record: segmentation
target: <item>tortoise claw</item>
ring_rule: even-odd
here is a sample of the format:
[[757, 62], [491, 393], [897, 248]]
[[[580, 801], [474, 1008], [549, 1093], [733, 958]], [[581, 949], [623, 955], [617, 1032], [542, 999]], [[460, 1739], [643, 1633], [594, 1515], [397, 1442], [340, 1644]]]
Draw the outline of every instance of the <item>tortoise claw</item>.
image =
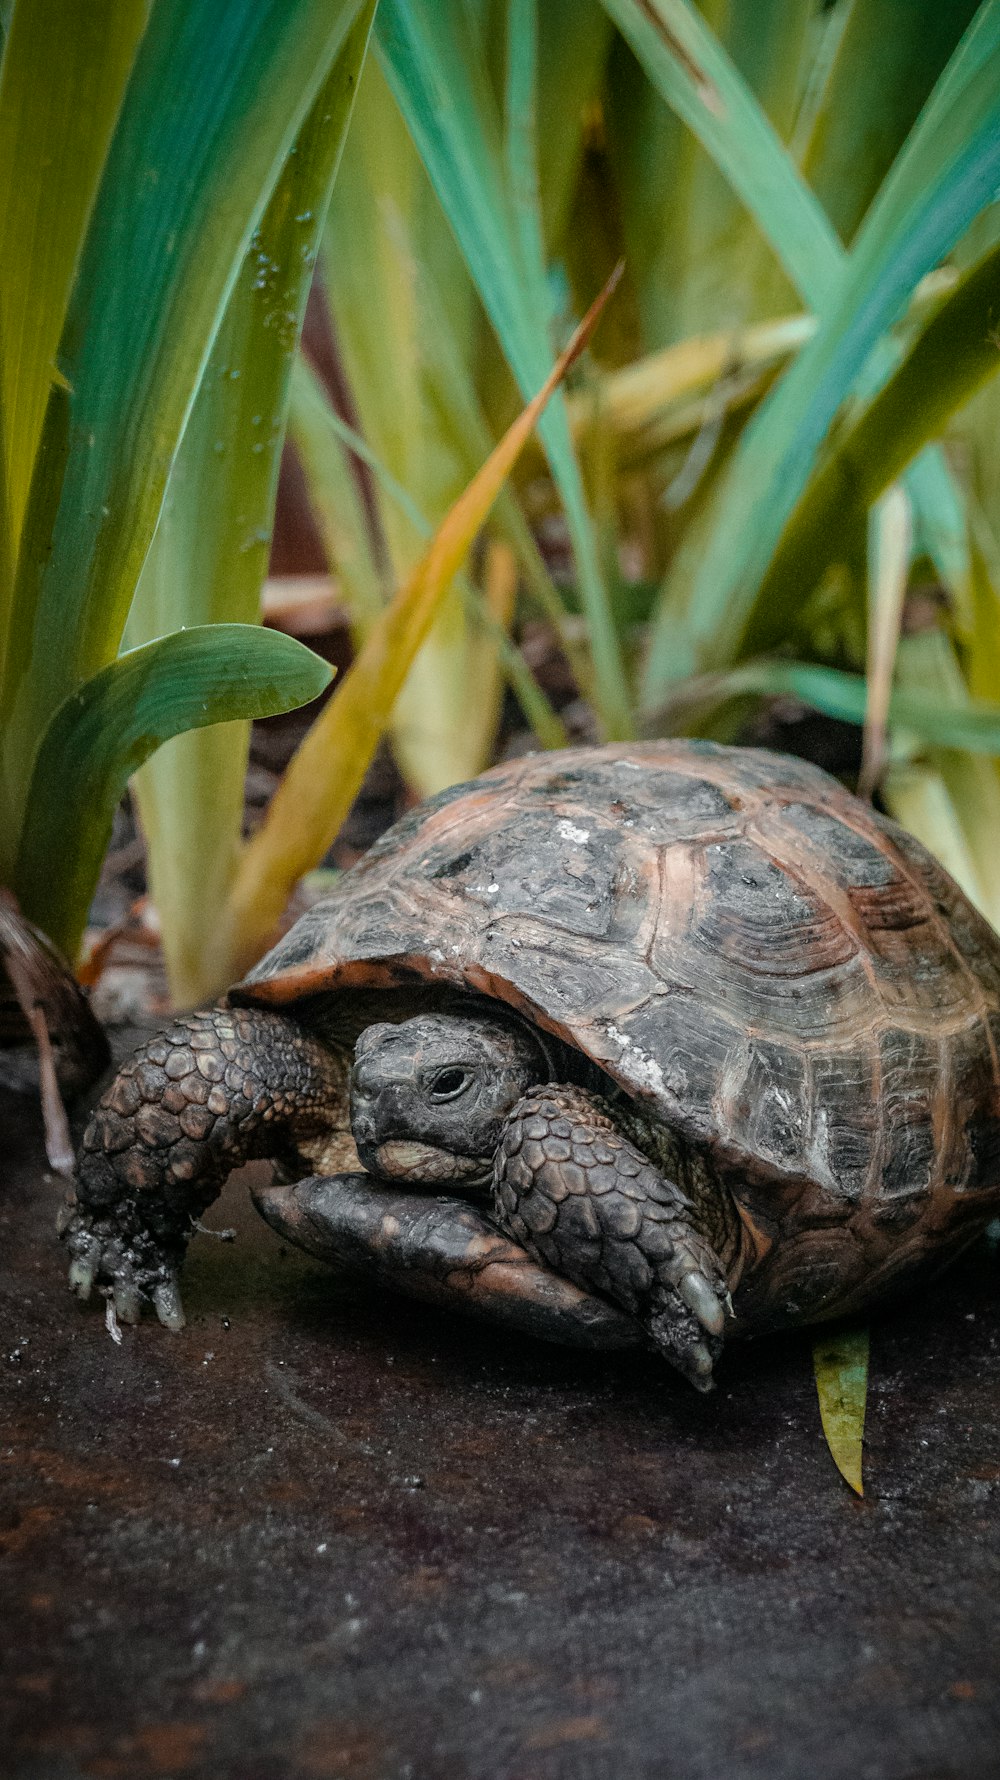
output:
[[713, 1369], [714, 1363], [712, 1354], [704, 1343], [698, 1342], [688, 1352], [687, 1363], [681, 1367], [689, 1380], [698, 1391], [704, 1393], [710, 1392], [714, 1387]]
[[129, 1325], [139, 1324], [141, 1314], [141, 1293], [128, 1264], [123, 1262], [115, 1276], [112, 1292], [112, 1298], [117, 1319], [121, 1323]]
[[717, 1290], [702, 1272], [692, 1269], [681, 1276], [677, 1283], [677, 1289], [683, 1301], [698, 1319], [702, 1326], [709, 1334], [717, 1337], [722, 1335], [726, 1320], [726, 1307]]
[[59, 1231], [70, 1250], [69, 1286], [81, 1303], [90, 1300], [96, 1287], [105, 1299], [110, 1325], [134, 1325], [140, 1321], [144, 1303], [152, 1302], [161, 1323], [174, 1331], [185, 1325], [173, 1258], [148, 1230], [137, 1227], [123, 1230], [121, 1218], [115, 1223], [77, 1208]]
[[70, 1289], [81, 1302], [85, 1302], [89, 1299], [97, 1273], [100, 1257], [99, 1249], [96, 1244], [93, 1252], [77, 1254], [71, 1262], [68, 1273], [68, 1282]]
[[179, 1332], [185, 1325], [185, 1317], [179, 1287], [175, 1279], [169, 1278], [155, 1287], [153, 1301], [158, 1319], [162, 1325], [173, 1332]]

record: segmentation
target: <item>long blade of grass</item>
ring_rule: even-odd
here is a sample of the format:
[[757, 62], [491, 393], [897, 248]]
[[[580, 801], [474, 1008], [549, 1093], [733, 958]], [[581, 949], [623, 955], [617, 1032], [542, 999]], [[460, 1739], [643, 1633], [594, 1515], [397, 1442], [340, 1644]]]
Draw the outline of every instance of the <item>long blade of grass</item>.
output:
[[813, 1359], [822, 1425], [830, 1452], [841, 1475], [858, 1496], [863, 1496], [863, 1441], [867, 1394], [869, 1355], [869, 1334], [867, 1327], [820, 1334], [813, 1342]]
[[537, 95], [538, 81], [539, 26], [536, 0], [506, 0], [506, 81], [504, 97], [503, 146], [506, 176], [521, 265], [544, 278], [546, 259], [539, 184]]
[[230, 904], [232, 970], [245, 968], [264, 949], [278, 922], [297, 878], [320, 862], [348, 811], [413, 660], [452, 581], [526, 441], [553, 392], [586, 345], [617, 280], [617, 273], [586, 315], [538, 393], [512, 425], [447, 516], [408, 585], [400, 589], [368, 637], [336, 697], [330, 701], [293, 758], [260, 827], [247, 845]]
[[80, 249], [126, 83], [149, 10], [150, 0], [90, 0], [83, 8], [68, 0], [33, 0], [16, 8], [0, 72], [0, 165], [5, 170], [0, 192], [0, 307], [4, 350], [0, 360], [0, 396], [5, 410], [11, 533], [19, 538], [58, 345]]
[[911, 505], [905, 491], [897, 484], [890, 488], [869, 514], [869, 535], [867, 696], [864, 727], [862, 764], [858, 788], [861, 795], [870, 796], [876, 785], [884, 762], [887, 719], [913, 541]]
[[874, 345], [901, 312], [920, 279], [946, 254], [993, 194], [1000, 179], [1000, 2], [985, 0], [865, 220], [848, 263], [823, 311], [821, 328], [751, 423], [729, 469], [724, 504], [694, 583], [687, 619], [688, 650], [676, 650], [676, 667], [711, 666], [737, 654], [778, 541], [810, 477], [821, 442]]
[[[991, 923], [1000, 932], [1000, 888], [996, 868], [996, 837], [1000, 830], [1000, 765], [995, 757], [1000, 728], [993, 723], [993, 747], [953, 746], [935, 736], [927, 737], [939, 745], [922, 750], [921, 757], [907, 766], [894, 760], [884, 776], [882, 791], [891, 812], [931, 847]], [[933, 628], [902, 639], [897, 660], [898, 696], [911, 702], [974, 718], [986, 715], [981, 701], [969, 697], [963, 667], [948, 636]], [[981, 724], [981, 741], [990, 742], [987, 723]]]
[[[613, 0], [632, 14], [633, 44], [657, 89], [694, 131], [751, 210], [805, 300], [820, 311], [829, 300], [847, 262], [844, 250], [750, 89], [715, 38], [685, 0], [659, 0], [658, 10], [637, 0]], [[965, 599], [969, 567], [956, 548], [953, 520], [960, 503], [948, 466], [939, 450], [931, 447], [907, 474], [909, 492], [916, 506], [926, 545], [958, 602]], [[692, 595], [693, 569], [702, 555], [701, 547], [678, 554], [666, 580], [651, 637], [644, 677], [643, 702], [655, 702], [667, 681], [691, 669], [691, 657], [677, 642]], [[663, 425], [651, 434], [651, 446], [675, 435]], [[712, 91], [720, 97], [718, 105], [709, 104]]]
[[[5, 443], [5, 413], [3, 399], [0, 391], [0, 684], [2, 684], [7, 620], [10, 613], [13, 594], [14, 572], [14, 541], [11, 528], [7, 479], [7, 461]], [[3, 817], [2, 771], [0, 769], [0, 882], [5, 881], [4, 874], [8, 861], [6, 851], [9, 836], [5, 836], [5, 825]], [[2, 355], [2, 317], [0, 317], [0, 355]]]
[[[465, 574], [456, 577], [471, 625], [488, 638], [532, 728], [543, 748], [557, 748], [567, 745], [568, 734], [509, 633], [509, 625], [500, 622], [492, 610], [487, 595], [479, 593]], [[324, 450], [318, 434], [333, 435], [369, 466], [386, 494], [406, 515], [415, 532], [426, 542], [433, 536], [433, 526], [410, 495], [358, 433], [339, 417], [318, 393], [314, 377], [303, 364], [298, 371], [299, 392], [307, 391], [302, 412], [309, 411], [308, 430], [309, 448], [315, 453]], [[476, 704], [480, 702], [484, 675], [473, 666], [466, 692]], [[496, 540], [495, 553], [499, 556], [501, 545]]]
[[901, 0], [850, 0], [826, 10], [825, 28], [832, 38], [820, 94], [815, 95], [810, 118], [801, 120], [794, 146], [802, 170], [842, 239], [851, 239], [931, 91], [937, 77], [975, 13], [979, 0]]
[[[324, 244], [323, 267], [337, 349], [360, 429], [388, 474], [436, 524], [446, 513], [495, 441], [475, 401], [473, 380], [481, 351], [482, 314], [468, 270], [376, 58], [367, 67]], [[473, 643], [462, 594], [457, 587], [449, 593], [415, 662], [392, 715], [391, 743], [406, 781], [423, 796], [471, 776], [486, 764], [494, 740], [501, 688], [496, 657], [479, 659], [483, 693], [471, 722], [466, 699]], [[425, 534], [402, 502], [385, 499], [386, 485], [380, 477], [368, 486], [386, 556], [376, 607], [409, 577], [423, 551]], [[363, 626], [371, 601], [363, 562], [372, 545], [364, 535], [349, 540], [346, 562], [332, 559]], [[439, 371], [445, 350], [455, 354], [472, 397], [460, 407]], [[368, 528], [371, 517], [354, 500], [336, 522], [342, 534], [350, 516]], [[362, 586], [354, 589], [350, 570], [362, 565]]]
[[292, 368], [289, 431], [305, 470], [311, 503], [329, 564], [338, 576], [356, 639], [377, 619], [383, 604], [383, 582], [374, 558], [368, 517], [348, 455], [351, 443], [340, 435], [341, 422], [308, 359], [300, 353]]
[[[463, 23], [462, 7], [435, 0], [383, 0], [375, 27], [380, 56], [396, 98], [456, 236], [523, 397], [539, 386], [550, 364], [547, 330], [549, 301], [545, 266], [523, 258], [527, 241], [541, 232], [516, 220], [506, 183], [499, 122], [486, 73], [478, 64]], [[608, 737], [626, 736], [632, 725], [621, 651], [563, 403], [558, 394], [539, 430], [566, 511], [594, 662], [594, 692], [600, 720]], [[511, 55], [520, 56], [522, 45], [510, 44]]]
[[185, 629], [126, 653], [69, 696], [49, 724], [38, 754], [13, 886], [21, 904], [69, 958], [76, 955], [90, 899], [110, 835], [113, 816], [128, 779], [158, 745], [183, 729], [287, 711], [316, 697], [328, 685], [332, 670], [307, 648], [290, 637], [252, 625], [220, 624]]
[[300, 127], [359, 10], [360, 0], [159, 0], [140, 46], [98, 191], [59, 351], [66, 387], [50, 396], [29, 507], [0, 709], [7, 722], [7, 792], [19, 828], [31, 760], [46, 722], [63, 699], [114, 655], [163, 498], [164, 488], [215, 334], [256, 225]]
[[975, 623], [974, 566], [968, 514], [969, 490], [948, 469], [943, 451], [939, 448], [926, 448], [909, 464], [901, 479], [914, 509], [915, 531], [914, 556], [926, 555], [950, 597], [953, 619], [957, 634], [963, 638], [971, 634]]
[[[267, 567], [280, 456], [286, 425], [290, 379], [318, 245], [370, 32], [375, 0], [367, 1], [314, 104], [261, 220], [227, 308], [170, 476], [163, 511], [140, 578], [125, 634], [131, 647], [179, 627], [221, 621], [254, 623], [260, 620], [260, 591]], [[225, 986], [215, 980], [214, 914], [225, 901], [241, 848], [248, 723], [211, 726], [177, 736], [153, 755], [133, 781], [147, 844], [150, 888], [158, 911], [170, 987], [176, 1005], [193, 1005]]]
[[[908, 466], [918, 471], [918, 483], [907, 482], [911, 495], [923, 496], [928, 478], [936, 479], [934, 459], [913, 461], [929, 439], [939, 433], [952, 413], [1000, 369], [1000, 354], [994, 340], [997, 289], [1000, 282], [1000, 249], [994, 248], [966, 273], [918, 335], [888, 381], [838, 435], [832, 448], [800, 497], [762, 581], [757, 608], [751, 618], [741, 604], [737, 614], [753, 648], [767, 648], [782, 631], [790, 597], [799, 602], [815, 586], [843, 536], [863, 523], [865, 511]], [[968, 618], [968, 566], [960, 537], [956, 542], [950, 486], [933, 486], [918, 508], [921, 520], [934, 511], [934, 554], [960, 599], [959, 612]]]
[[[749, 693], [792, 697], [830, 717], [863, 726], [868, 702], [868, 686], [864, 676], [804, 662], [755, 660], [728, 671], [691, 681], [683, 689], [683, 705], [712, 704]], [[934, 699], [919, 691], [897, 690], [891, 694], [886, 714], [886, 727], [942, 748], [1000, 757], [1000, 705], [970, 698], [958, 702], [960, 682], [948, 687], [952, 697], [942, 696], [942, 688]]]
[[823, 311], [840, 277], [842, 248], [824, 210], [797, 171], [778, 134], [718, 40], [694, 6], [683, 0], [603, 0], [605, 7], [629, 43], [654, 86], [701, 143], [759, 223], [792, 280], [812, 308]]
[[535, 102], [536, 160], [545, 240], [551, 258], [558, 256], [570, 224], [572, 202], [584, 153], [586, 121], [593, 101], [599, 94], [612, 36], [612, 24], [596, 0], [546, 0], [538, 9], [537, 97]]

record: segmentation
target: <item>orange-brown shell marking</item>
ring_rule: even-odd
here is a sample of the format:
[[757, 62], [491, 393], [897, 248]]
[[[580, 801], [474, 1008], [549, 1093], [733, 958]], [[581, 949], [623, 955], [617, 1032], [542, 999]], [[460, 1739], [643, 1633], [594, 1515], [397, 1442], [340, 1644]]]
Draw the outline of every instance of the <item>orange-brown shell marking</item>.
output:
[[441, 794], [405, 817], [297, 924], [234, 993], [234, 999], [276, 1004], [325, 992], [425, 982], [455, 985], [498, 998], [581, 1049], [636, 1098], [710, 1155], [734, 1191], [753, 1238], [756, 1260], [742, 1288], [743, 1314], [760, 1327], [858, 1308], [919, 1262], [943, 1260], [990, 1218], [1000, 1196], [1000, 941], [945, 872], [916, 841], [811, 765], [777, 754], [666, 740], [531, 756]]

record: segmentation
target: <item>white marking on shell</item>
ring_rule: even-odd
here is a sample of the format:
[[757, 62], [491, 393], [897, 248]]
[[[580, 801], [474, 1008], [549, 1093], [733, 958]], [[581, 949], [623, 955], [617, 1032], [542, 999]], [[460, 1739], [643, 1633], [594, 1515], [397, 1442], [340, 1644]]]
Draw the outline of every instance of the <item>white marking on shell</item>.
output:
[[663, 1071], [656, 1060], [613, 1024], [606, 1028], [608, 1037], [624, 1052], [628, 1054], [628, 1061], [631, 1072], [639, 1083], [654, 1091], [662, 1091], [664, 1087]]
[[771, 1094], [774, 1099], [787, 1115], [790, 1122], [796, 1127], [802, 1129], [803, 1119], [801, 1108], [795, 1104], [789, 1091], [772, 1085]]
[[590, 831], [575, 827], [573, 823], [567, 819], [558, 821], [557, 828], [561, 837], [575, 845], [584, 845], [589, 839]]
[[807, 1157], [815, 1179], [822, 1183], [834, 1185], [834, 1176], [829, 1159], [830, 1129], [829, 1113], [825, 1107], [820, 1106], [815, 1109], [811, 1138], [808, 1146]]

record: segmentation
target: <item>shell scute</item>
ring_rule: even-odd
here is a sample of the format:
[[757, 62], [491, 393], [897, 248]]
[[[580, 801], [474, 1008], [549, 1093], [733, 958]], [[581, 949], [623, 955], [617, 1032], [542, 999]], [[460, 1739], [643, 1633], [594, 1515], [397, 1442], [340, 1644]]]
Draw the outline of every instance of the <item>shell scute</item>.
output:
[[809, 1142], [809, 1171], [827, 1184], [827, 1190], [849, 1204], [859, 1202], [875, 1171], [881, 1127], [878, 1101], [878, 1055], [874, 1042], [869, 1044], [814, 1052], [810, 1058], [812, 1082]]
[[854, 939], [820, 897], [748, 840], [712, 844], [705, 852], [705, 881], [700, 899], [700, 916], [693, 930], [694, 943], [712, 956], [733, 961], [740, 976], [792, 977], [797, 981], [815, 971], [846, 963], [858, 949]]
[[879, 1034], [879, 1046], [884, 1149], [881, 1174], [881, 1194], [888, 1199], [925, 1194], [930, 1184], [937, 1146], [936, 1137], [947, 1111], [938, 1040], [923, 1033], [890, 1027]]
[[879, 843], [878, 832], [869, 833], [837, 817], [826, 808], [799, 801], [781, 805], [780, 818], [782, 826], [801, 839], [814, 858], [821, 862], [836, 858], [839, 878], [848, 889], [883, 888], [898, 878], [898, 868]]
[[612, 918], [614, 877], [618, 864], [618, 837], [609, 825], [579, 828], [567, 820], [563, 826], [573, 832], [568, 840], [551, 818], [540, 817], [510, 830], [504, 827], [484, 837], [481, 842], [453, 863], [444, 879], [438, 867], [436, 875], [447, 895], [483, 906], [497, 917], [526, 916], [569, 933], [595, 939], [607, 933]]
[[762, 1039], [746, 1050], [747, 1065], [735, 1094], [729, 1100], [724, 1091], [719, 1111], [720, 1122], [739, 1120], [756, 1152], [765, 1160], [782, 1171], [807, 1169], [811, 1124], [811, 1087], [808, 1056], [798, 1049]]

